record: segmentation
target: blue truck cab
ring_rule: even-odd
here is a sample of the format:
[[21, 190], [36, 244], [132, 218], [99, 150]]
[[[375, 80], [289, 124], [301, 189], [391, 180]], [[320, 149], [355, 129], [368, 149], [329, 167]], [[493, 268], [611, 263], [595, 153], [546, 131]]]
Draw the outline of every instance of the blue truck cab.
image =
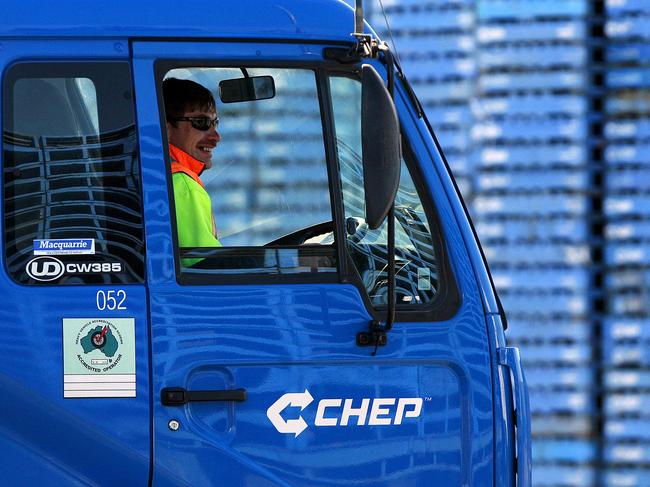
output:
[[[0, 21], [3, 261], [0, 277], [0, 387], [7, 396], [0, 407], [0, 467], [5, 485], [370, 486], [529, 486], [531, 476], [529, 398], [517, 349], [505, 344], [505, 319], [472, 225], [435, 136], [397, 61], [355, 10], [339, 0], [232, 0], [187, 4], [167, 0], [99, 3], [69, 0], [47, 9], [34, 0], [4, 4]], [[219, 246], [190, 248], [180, 246], [162, 84], [168, 78], [193, 80], [211, 91], [217, 103], [219, 141], [200, 180], [211, 203]]]

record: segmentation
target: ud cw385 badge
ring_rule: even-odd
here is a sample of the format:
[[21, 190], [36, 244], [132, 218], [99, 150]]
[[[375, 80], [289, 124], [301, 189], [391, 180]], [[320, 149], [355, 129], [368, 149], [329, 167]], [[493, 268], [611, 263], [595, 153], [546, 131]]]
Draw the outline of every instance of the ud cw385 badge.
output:
[[26, 272], [34, 280], [45, 282], [57, 280], [64, 275], [103, 274], [118, 273], [122, 272], [122, 264], [117, 262], [63, 262], [57, 258], [49, 256], [41, 256], [33, 259], [28, 262], [26, 266]]

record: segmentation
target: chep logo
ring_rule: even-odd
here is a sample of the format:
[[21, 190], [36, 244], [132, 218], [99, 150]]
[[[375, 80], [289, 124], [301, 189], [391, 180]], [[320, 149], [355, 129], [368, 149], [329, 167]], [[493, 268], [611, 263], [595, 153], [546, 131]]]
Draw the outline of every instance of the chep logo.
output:
[[[316, 416], [314, 422], [314, 427], [359, 426], [401, 425], [405, 418], [416, 418], [420, 416], [422, 410], [423, 398], [364, 398], [355, 402], [353, 399], [322, 399], [318, 402]], [[289, 407], [299, 407], [301, 412], [315, 400], [306, 388], [303, 393], [288, 393], [283, 395], [267, 409], [267, 417], [278, 432], [298, 436], [310, 426], [300, 414], [297, 418], [285, 419], [283, 413]], [[351, 424], [351, 418], [355, 418], [354, 424]]]

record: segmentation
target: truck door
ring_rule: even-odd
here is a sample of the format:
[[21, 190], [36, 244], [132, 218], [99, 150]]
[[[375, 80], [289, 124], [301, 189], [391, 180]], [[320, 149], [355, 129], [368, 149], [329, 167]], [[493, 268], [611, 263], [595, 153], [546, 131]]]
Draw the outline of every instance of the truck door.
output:
[[0, 275], [0, 288], [3, 300], [0, 322], [0, 386], [4, 394], [0, 418], [0, 467], [5, 485], [145, 485], [149, 479], [150, 437], [147, 301], [144, 280], [144, 236], [133, 90], [126, 42], [3, 41], [0, 59], [2, 78], [2, 172], [3, 266]]
[[[489, 347], [480, 296], [466, 252], [443, 189], [430, 159], [423, 159], [425, 141], [410, 135], [413, 124], [402, 104], [405, 154], [397, 203], [398, 321], [383, 347], [361, 346], [358, 332], [368, 332], [371, 320], [382, 319], [386, 311], [386, 227], [372, 232], [365, 224], [360, 149], [361, 91], [358, 68], [323, 62], [321, 45], [280, 43], [134, 42], [133, 52], [144, 179], [151, 323], [155, 484], [324, 486], [493, 485], [493, 418]], [[184, 123], [202, 133], [200, 124], [187, 119], [199, 105], [174, 113], [163, 106], [163, 79], [193, 80], [210, 90], [216, 100], [220, 141], [212, 154], [212, 166], [199, 177], [211, 201], [220, 247], [190, 248], [179, 245], [173, 181], [167, 144], [168, 123]], [[273, 88], [258, 96], [253, 88], [232, 96], [232, 86], [253, 86], [264, 77], [273, 78]], [[200, 142], [186, 150], [202, 158], [201, 133], [193, 132]]]

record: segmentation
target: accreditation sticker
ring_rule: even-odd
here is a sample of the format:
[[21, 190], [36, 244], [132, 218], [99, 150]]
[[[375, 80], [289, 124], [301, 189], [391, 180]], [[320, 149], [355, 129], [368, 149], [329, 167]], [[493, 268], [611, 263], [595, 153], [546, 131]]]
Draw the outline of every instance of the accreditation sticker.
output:
[[131, 397], [136, 397], [135, 331], [135, 318], [63, 318], [64, 398]]

